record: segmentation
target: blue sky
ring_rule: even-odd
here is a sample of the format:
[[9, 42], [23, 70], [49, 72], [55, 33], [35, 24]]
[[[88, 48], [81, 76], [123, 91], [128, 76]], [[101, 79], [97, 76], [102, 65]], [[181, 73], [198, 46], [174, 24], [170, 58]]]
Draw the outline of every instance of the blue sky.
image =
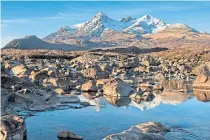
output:
[[52, 2], [47, 1], [27, 2], [11, 2], [5, 1], [1, 4], [2, 8], [1, 25], [2, 41], [1, 46], [5, 45], [9, 41], [15, 38], [21, 38], [28, 35], [35, 35], [42, 38], [49, 34], [58, 30], [61, 26], [68, 25], [72, 25], [77, 23], [84, 22], [88, 20], [98, 12], [101, 11], [108, 15], [110, 17], [115, 19], [119, 19], [126, 16], [132, 16], [137, 18], [147, 14], [151, 15], [162, 20], [167, 23], [183, 23], [200, 31], [204, 31], [210, 33], [210, 15], [209, 17], [210, 9], [210, 2], [148, 2], [74, 2], [64, 1], [60, 2], [56, 1]]

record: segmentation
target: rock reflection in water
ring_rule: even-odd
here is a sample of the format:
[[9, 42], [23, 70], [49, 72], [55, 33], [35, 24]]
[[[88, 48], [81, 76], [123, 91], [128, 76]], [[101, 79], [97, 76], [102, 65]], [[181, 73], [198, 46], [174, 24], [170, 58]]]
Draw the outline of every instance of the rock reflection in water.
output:
[[119, 97], [108, 96], [104, 95], [104, 97], [108, 103], [113, 105], [114, 106], [120, 107], [123, 106], [127, 106], [131, 103], [131, 99], [128, 97], [121, 97], [117, 96]]
[[196, 96], [197, 100], [201, 101], [202, 102], [210, 102], [210, 90], [206, 90], [194, 89], [194, 95]]
[[90, 92], [86, 92], [82, 93], [82, 94], [78, 96], [81, 102], [88, 102], [91, 106], [95, 106], [96, 107], [96, 111], [98, 112], [102, 109], [101, 108], [105, 107], [106, 103], [106, 102], [103, 97], [97, 97], [96, 99], [96, 93]]
[[165, 80], [161, 81], [162, 85], [163, 85], [164, 89], [179, 90], [183, 91], [190, 92], [192, 88], [192, 84], [189, 83], [191, 82], [187, 82], [182, 80], [177, 80], [174, 79], [170, 80]]

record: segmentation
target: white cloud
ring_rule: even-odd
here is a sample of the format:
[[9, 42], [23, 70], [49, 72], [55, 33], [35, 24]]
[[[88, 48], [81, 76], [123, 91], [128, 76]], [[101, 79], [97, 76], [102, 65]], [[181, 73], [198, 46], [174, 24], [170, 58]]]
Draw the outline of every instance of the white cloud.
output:
[[33, 21], [30, 19], [4, 19], [6, 20], [1, 20], [1, 23], [7, 23], [5, 24], [10, 23], [27, 23]]

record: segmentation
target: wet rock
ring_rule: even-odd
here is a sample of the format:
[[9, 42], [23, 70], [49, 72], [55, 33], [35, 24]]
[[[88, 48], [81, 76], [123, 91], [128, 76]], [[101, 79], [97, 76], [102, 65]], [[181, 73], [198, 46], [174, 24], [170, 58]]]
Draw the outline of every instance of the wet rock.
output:
[[57, 134], [58, 139], [61, 140], [81, 140], [84, 138], [80, 136], [73, 133], [73, 132], [65, 130], [61, 131]]
[[107, 83], [106, 81], [106, 85], [105, 83], [103, 87], [104, 93], [105, 95], [110, 96], [129, 96], [129, 95], [131, 91], [131, 86], [129, 84], [118, 78], [116, 79], [110, 79]]
[[114, 134], [110, 135], [103, 139], [104, 140], [123, 140], [121, 139], [130, 140], [164, 140], [164, 134], [170, 131], [170, 130], [167, 126], [160, 124], [162, 123], [154, 122], [145, 122], [147, 123], [143, 123], [130, 128], [131, 129], [129, 129], [117, 134]]
[[7, 116], [2, 116], [1, 119], [1, 135], [0, 133], [1, 137], [1, 140], [26, 140], [26, 125], [24, 119], [18, 116], [17, 116], [5, 115]]

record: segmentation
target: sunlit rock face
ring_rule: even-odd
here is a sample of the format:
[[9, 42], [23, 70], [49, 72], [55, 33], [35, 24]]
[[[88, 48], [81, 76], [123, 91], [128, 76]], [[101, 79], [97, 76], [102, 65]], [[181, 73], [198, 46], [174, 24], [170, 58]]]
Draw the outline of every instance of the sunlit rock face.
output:
[[194, 88], [203, 89], [210, 89], [210, 75], [209, 71], [206, 71], [206, 72], [199, 74], [196, 78], [193, 85]]
[[200, 101], [205, 102], [210, 102], [210, 90], [204, 90], [194, 89], [194, 94], [196, 98]]

